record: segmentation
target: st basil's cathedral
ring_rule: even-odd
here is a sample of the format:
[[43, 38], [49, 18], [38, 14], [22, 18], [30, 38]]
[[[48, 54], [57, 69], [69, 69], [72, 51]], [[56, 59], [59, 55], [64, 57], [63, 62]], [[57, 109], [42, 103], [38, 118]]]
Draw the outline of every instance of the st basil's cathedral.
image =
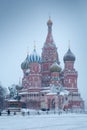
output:
[[78, 72], [75, 70], [74, 65], [76, 59], [70, 48], [70, 46], [68, 49], [63, 58], [64, 64], [64, 68], [62, 69], [60, 65], [59, 56], [56, 45], [55, 45], [52, 34], [52, 26], [53, 24], [50, 18], [47, 23], [48, 29], [47, 37], [42, 49], [42, 53], [41, 56], [39, 56], [36, 50], [36, 46], [35, 48], [34, 46], [33, 53], [27, 55], [24, 61], [22, 62], [21, 67], [21, 68], [23, 72], [22, 84], [23, 88], [19, 91], [19, 94], [21, 98], [21, 100], [27, 108], [32, 109], [53, 110], [51, 109], [58, 110], [58, 109], [65, 110], [67, 109], [72, 110], [83, 110], [84, 108], [84, 102], [78, 90], [77, 84]]

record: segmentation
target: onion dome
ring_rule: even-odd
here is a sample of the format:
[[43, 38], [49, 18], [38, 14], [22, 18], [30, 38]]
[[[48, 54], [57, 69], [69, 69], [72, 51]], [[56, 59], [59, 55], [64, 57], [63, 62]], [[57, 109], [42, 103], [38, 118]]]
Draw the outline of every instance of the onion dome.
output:
[[36, 62], [40, 63], [41, 62], [41, 58], [37, 53], [35, 47], [33, 51], [33, 52], [30, 56], [29, 58], [30, 62]]
[[29, 55], [27, 55], [26, 59], [25, 59], [23, 63], [22, 61], [21, 68], [24, 69], [28, 69], [29, 67]]
[[48, 26], [53, 24], [50, 18], [49, 19], [47, 23]]
[[50, 70], [52, 72], [60, 72], [61, 71], [61, 67], [55, 62], [51, 65]]
[[68, 61], [75, 61], [75, 57], [73, 53], [71, 52], [70, 47], [67, 52], [64, 56], [63, 60], [65, 61], [63, 62]]

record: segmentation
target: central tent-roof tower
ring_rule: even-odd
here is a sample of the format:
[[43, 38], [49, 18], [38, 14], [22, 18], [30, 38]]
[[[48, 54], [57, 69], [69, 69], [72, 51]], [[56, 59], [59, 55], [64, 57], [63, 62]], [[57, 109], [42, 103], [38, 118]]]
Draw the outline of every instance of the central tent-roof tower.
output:
[[58, 65], [59, 63], [60, 65], [59, 58], [56, 45], [55, 45], [52, 34], [52, 27], [53, 23], [51, 19], [49, 18], [48, 22], [47, 20], [48, 31], [47, 35], [46, 40], [42, 49], [42, 68], [41, 66], [42, 70], [42, 86], [49, 86], [50, 82], [49, 83], [50, 79], [50, 67], [54, 62], [55, 61], [56, 61]]

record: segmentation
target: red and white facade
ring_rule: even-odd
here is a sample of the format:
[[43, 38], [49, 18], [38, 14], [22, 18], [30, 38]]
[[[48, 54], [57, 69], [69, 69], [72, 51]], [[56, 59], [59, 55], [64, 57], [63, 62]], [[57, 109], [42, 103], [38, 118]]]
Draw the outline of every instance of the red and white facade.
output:
[[74, 67], [75, 57], [74, 55], [69, 48], [67, 52], [63, 58], [64, 62], [64, 69], [61, 68], [60, 65], [59, 57], [56, 45], [55, 45], [52, 34], [52, 21], [49, 19], [47, 23], [48, 29], [48, 33], [46, 39], [46, 40], [43, 46], [42, 51], [41, 57], [38, 55], [35, 48], [34, 49], [32, 54], [28, 54], [25, 60], [21, 65], [23, 72], [22, 84], [23, 88], [19, 93], [21, 97], [21, 101], [25, 102], [27, 107], [29, 108], [38, 109], [79, 109], [84, 109], [84, 102], [81, 97], [78, 91], [77, 82], [78, 74]]

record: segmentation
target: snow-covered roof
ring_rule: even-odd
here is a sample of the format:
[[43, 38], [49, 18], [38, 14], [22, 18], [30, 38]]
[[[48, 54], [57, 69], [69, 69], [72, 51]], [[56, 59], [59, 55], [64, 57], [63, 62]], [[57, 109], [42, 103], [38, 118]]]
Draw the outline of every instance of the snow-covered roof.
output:
[[71, 88], [73, 87], [69, 88], [71, 87], [67, 88], [69, 87], [64, 87], [65, 89], [70, 90], [70, 89], [73, 90], [77, 90], [77, 88]]
[[38, 94], [40, 92], [28, 92], [28, 94]]
[[27, 92], [20, 92], [19, 95], [20, 95], [24, 94], [22, 95], [26, 94], [25, 95], [29, 93]]
[[19, 100], [13, 99], [7, 99], [8, 102], [17, 102]]
[[50, 92], [50, 90], [41, 90], [43, 91], [39, 91], [42, 92]]
[[49, 87], [51, 86], [47, 87], [43, 87], [42, 89], [44, 90], [45, 88], [46, 90], [51, 88]]
[[63, 96], [65, 95], [64, 92], [60, 92], [60, 95]]
[[65, 96], [63, 95], [68, 95], [69, 93], [69, 91], [65, 90], [64, 90], [60, 92], [60, 95]]
[[32, 94], [38, 94], [40, 92], [20, 92], [19, 94], [21, 95]]
[[47, 95], [57, 95], [57, 93], [55, 93], [50, 92], [50, 93], [45, 94]]

